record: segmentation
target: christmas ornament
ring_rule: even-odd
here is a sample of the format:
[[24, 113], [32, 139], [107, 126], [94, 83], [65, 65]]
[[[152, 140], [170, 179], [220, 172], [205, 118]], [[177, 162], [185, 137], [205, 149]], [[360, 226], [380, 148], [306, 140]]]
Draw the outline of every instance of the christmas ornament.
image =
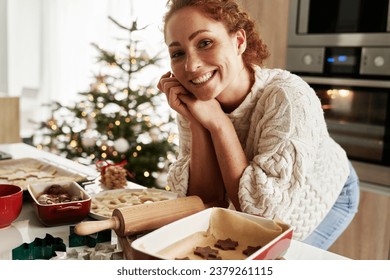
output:
[[157, 127], [154, 127], [150, 129], [149, 134], [151, 138], [152, 141], [155, 142], [159, 141], [161, 136], [161, 132], [160, 131]]
[[129, 143], [128, 142], [125, 138], [121, 137], [114, 141], [114, 148], [120, 153], [124, 153], [128, 151], [130, 147]]
[[98, 138], [98, 134], [97, 131], [93, 130], [86, 130], [86, 131], [82, 136], [81, 141], [82, 145], [86, 148], [89, 148], [94, 147]]
[[157, 186], [158, 187], [163, 189], [166, 188], [167, 184], [167, 175], [169, 175], [165, 172], [161, 172], [158, 177], [157, 177], [155, 182]]

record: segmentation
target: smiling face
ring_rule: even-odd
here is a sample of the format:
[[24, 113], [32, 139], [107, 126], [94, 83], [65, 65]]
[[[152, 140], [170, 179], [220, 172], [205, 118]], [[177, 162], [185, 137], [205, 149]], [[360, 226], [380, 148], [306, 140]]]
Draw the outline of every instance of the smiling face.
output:
[[187, 90], [195, 95], [199, 99], [204, 101], [216, 98], [222, 103], [228, 104], [242, 99], [242, 96], [247, 94], [248, 88], [246, 84], [250, 81], [249, 76], [249, 72], [245, 69], [242, 54], [245, 50], [246, 44], [245, 32], [241, 30], [233, 34], [229, 34], [224, 24], [208, 17], [199, 10], [193, 7], [186, 7], [175, 12], [166, 24], [165, 41], [168, 46], [171, 59], [171, 64], [172, 72], [178, 80]]

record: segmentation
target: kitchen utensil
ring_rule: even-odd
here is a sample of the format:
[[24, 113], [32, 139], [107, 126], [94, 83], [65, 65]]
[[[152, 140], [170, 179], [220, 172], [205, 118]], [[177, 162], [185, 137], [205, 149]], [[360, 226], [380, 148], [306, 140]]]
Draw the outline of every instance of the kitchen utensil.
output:
[[0, 151], [0, 160], [12, 159], [10, 158], [12, 158], [12, 154], [11, 156], [10, 154], [6, 152]]
[[75, 226], [74, 232], [79, 235], [87, 235], [107, 229], [113, 229], [118, 236], [125, 236], [139, 232], [150, 231], [182, 218], [198, 212], [204, 210], [205, 206], [200, 198], [196, 196], [190, 196], [171, 200], [160, 201], [151, 203], [119, 208], [114, 210], [111, 218], [106, 220], [81, 222]]

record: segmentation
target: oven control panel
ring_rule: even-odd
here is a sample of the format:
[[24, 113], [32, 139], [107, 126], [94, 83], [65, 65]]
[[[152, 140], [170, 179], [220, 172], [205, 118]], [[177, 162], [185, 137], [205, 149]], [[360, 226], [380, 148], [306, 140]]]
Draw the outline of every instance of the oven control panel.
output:
[[287, 54], [286, 69], [292, 72], [300, 73], [304, 73], [323, 76], [338, 76], [336, 75], [356, 77], [361, 75], [382, 76], [390, 76], [390, 48], [380, 47], [294, 47], [288, 47]]
[[323, 71], [324, 60], [325, 52], [325, 48], [307, 47], [309, 48], [287, 48], [287, 62], [286, 66], [287, 70], [294, 72], [320, 73], [324, 72]]
[[362, 48], [360, 74], [375, 75], [390, 75], [390, 48]]

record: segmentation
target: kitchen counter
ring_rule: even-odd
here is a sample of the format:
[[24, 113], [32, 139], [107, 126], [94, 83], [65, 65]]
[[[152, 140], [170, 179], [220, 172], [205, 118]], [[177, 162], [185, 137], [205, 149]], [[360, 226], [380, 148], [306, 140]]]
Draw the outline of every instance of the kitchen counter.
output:
[[[0, 260], [12, 260], [12, 249], [17, 247], [23, 243], [30, 243], [36, 238], [44, 238], [47, 233], [55, 237], [62, 238], [67, 247], [69, 244], [70, 225], [63, 226], [45, 227], [39, 221], [34, 212], [30, 199], [25, 199], [21, 213], [17, 219], [8, 227], [0, 230]], [[38, 149], [22, 143], [16, 144], [0, 144], [0, 150], [11, 154], [14, 159], [21, 158], [30, 157], [38, 159], [44, 159], [64, 168], [68, 168], [72, 170], [76, 170], [90, 178], [94, 178], [98, 175], [97, 171], [93, 168], [76, 163], [72, 161]], [[326, 251], [317, 248], [292, 239], [290, 247], [284, 257], [288, 260], [344, 260], [348, 258]], [[103, 190], [98, 182], [85, 186], [85, 188], [90, 194], [96, 193]], [[117, 243], [117, 238], [114, 231], [112, 231], [112, 243]], [[129, 182], [127, 188], [139, 188], [140, 186]]]

